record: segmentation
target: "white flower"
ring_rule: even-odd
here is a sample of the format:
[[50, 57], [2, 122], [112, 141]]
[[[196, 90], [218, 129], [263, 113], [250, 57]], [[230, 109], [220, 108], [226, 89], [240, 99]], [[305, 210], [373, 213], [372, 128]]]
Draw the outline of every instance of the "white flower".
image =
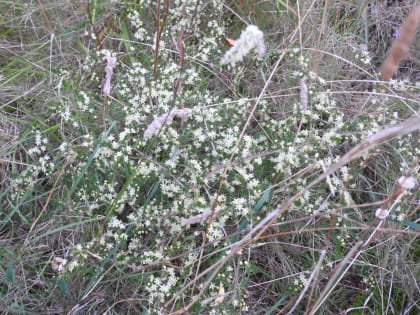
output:
[[265, 50], [265, 46], [264, 42], [263, 33], [257, 26], [253, 25], [249, 25], [241, 34], [238, 40], [236, 40], [234, 45], [226, 52], [221, 61], [222, 65], [226, 64], [230, 64], [233, 66], [238, 62], [242, 61], [243, 57], [249, 53], [253, 49], [255, 49], [260, 57], [264, 56]]
[[113, 216], [113, 218], [112, 216], [109, 222], [108, 225], [110, 228], [116, 228], [123, 229], [125, 228], [125, 224], [118, 219], [117, 217]]
[[416, 185], [416, 179], [412, 177], [409, 177], [401, 176], [398, 180], [399, 185], [403, 188], [407, 190], [413, 189]]
[[389, 211], [385, 209], [379, 208], [378, 208], [375, 213], [375, 216], [381, 220], [382, 220], [388, 217], [389, 215]]
[[404, 214], [400, 214], [396, 216], [396, 220], [400, 222], [402, 222], [404, 220], [405, 216]]
[[79, 267], [79, 263], [76, 261], [74, 260], [70, 262], [67, 266], [69, 272], [72, 272], [78, 265]]

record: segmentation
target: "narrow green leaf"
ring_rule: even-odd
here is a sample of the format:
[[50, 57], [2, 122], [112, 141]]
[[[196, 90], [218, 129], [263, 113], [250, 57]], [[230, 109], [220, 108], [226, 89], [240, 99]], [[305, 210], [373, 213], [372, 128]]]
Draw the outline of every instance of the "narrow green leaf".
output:
[[135, 61], [134, 55], [130, 54], [131, 50], [130, 38], [128, 28], [126, 24], [127, 23], [121, 23], [121, 29], [123, 42], [127, 52], [129, 59], [132, 65]]
[[131, 175], [124, 184], [107, 213], [105, 218], [103, 222], [103, 225], [102, 230], [99, 231], [101, 235], [103, 230], [104, 229], [106, 224], [114, 213], [117, 207], [120, 200], [129, 186], [134, 180], [137, 176], [138, 175], [137, 170], [138, 169], [134, 169], [132, 174]]
[[4, 31], [0, 33], [0, 39], [7, 36], [8, 35], [13, 32], [13, 29], [11, 28], [9, 28]]
[[250, 274], [254, 274], [258, 273], [262, 274], [267, 277], [267, 278], [271, 280], [273, 279], [272, 275], [268, 273], [263, 269], [256, 265], [252, 263], [249, 263], [248, 266], [248, 271]]
[[[264, 192], [253, 208], [253, 211], [256, 212], [260, 210], [267, 201], [271, 201], [272, 196], [273, 192], [272, 185], [270, 185]], [[249, 222], [247, 218], [243, 218], [239, 224], [237, 229], [237, 233], [242, 231], [247, 227]], [[233, 243], [237, 241], [238, 240], [238, 236], [234, 236], [230, 238], [230, 242]]]
[[94, 159], [102, 143], [108, 136], [111, 131], [114, 127], [116, 123], [116, 121], [112, 122], [110, 126], [106, 132], [102, 137], [102, 138], [97, 144], [94, 151], [93, 151], [88, 160], [82, 169], [79, 175], [76, 179], [69, 193], [69, 198], [74, 193], [78, 186], [81, 180], [87, 171], [89, 167]]
[[96, 17], [97, 9], [97, 0], [92, 0], [90, 4], [91, 21], [91, 22], [94, 26]]
[[62, 294], [64, 295], [66, 294], [68, 289], [68, 285], [67, 281], [63, 278], [59, 278], [57, 281], [57, 286]]
[[98, 279], [102, 276], [104, 272], [105, 266], [115, 254], [118, 250], [119, 246], [119, 242], [117, 242], [109, 252], [108, 254], [97, 267], [94, 274], [90, 277], [89, 281], [86, 287], [80, 296], [84, 296], [96, 283]]
[[6, 278], [7, 282], [14, 284], [15, 283], [14, 268], [9, 264], [7, 265], [6, 274]]
[[48, 231], [32, 239], [30, 242], [33, 243], [49, 235], [54, 234], [63, 230], [71, 228], [75, 226], [82, 225], [88, 223], [96, 222], [99, 220], [96, 216], [95, 218], [93, 218], [81, 221], [68, 224]]
[[420, 231], [420, 224], [418, 224], [414, 222], [408, 220], [404, 220], [406, 221], [403, 221], [403, 225], [412, 229], [417, 230], [415, 231]]
[[254, 213], [255, 212], [259, 211], [262, 207], [267, 201], [267, 200], [271, 199], [270, 196], [271, 194], [272, 196], [272, 187], [270, 184], [269, 188], [266, 189], [263, 194], [257, 202], [253, 209]]
[[287, 296], [285, 295], [284, 295], [265, 313], [265, 315], [269, 315], [273, 314], [284, 301], [285, 300]]

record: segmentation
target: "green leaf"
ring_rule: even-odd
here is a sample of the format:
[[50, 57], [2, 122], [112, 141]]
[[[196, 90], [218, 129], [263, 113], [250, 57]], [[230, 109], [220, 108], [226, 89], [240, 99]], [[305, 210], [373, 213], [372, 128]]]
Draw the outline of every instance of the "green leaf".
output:
[[95, 20], [97, 12], [97, 0], [92, 0], [90, 4], [90, 16], [92, 25], [96, 24], [95, 23]]
[[128, 28], [126, 24], [127, 23], [121, 23], [121, 27], [122, 37], [123, 38], [125, 47], [130, 60], [131, 64], [134, 64], [135, 63], [135, 59], [131, 53], [130, 55], [131, 50], [130, 39]]
[[93, 275], [91, 276], [89, 281], [87, 285], [80, 296], [84, 296], [99, 280], [100, 282], [104, 273], [105, 267], [111, 259], [113, 257], [114, 257], [116, 252], [118, 252], [119, 244], [119, 242], [116, 242], [108, 254], [97, 267]]
[[54, 234], [63, 230], [71, 228], [75, 226], [82, 225], [88, 223], [95, 222], [99, 221], [99, 218], [97, 217], [89, 219], [88, 219], [72, 223], [56, 228], [57, 229], [48, 230], [44, 233], [30, 240], [31, 243], [34, 243], [39, 240], [49, 235]]
[[272, 280], [273, 279], [272, 275], [268, 273], [263, 269], [256, 265], [252, 263], [249, 263], [248, 266], [248, 272], [253, 275], [259, 273], [259, 274], [263, 274], [268, 279]]
[[65, 295], [67, 293], [68, 285], [67, 281], [63, 278], [59, 278], [57, 281], [57, 286], [62, 294]]
[[287, 297], [287, 295], [283, 295], [265, 314], [266, 315], [270, 315], [274, 313], [277, 309], [284, 301]]
[[266, 189], [263, 194], [257, 202], [253, 209], [254, 212], [256, 212], [260, 210], [265, 203], [269, 200], [271, 200], [272, 192], [272, 185], [270, 185], [269, 188]]
[[418, 224], [414, 222], [408, 220], [404, 220], [406, 221], [403, 221], [403, 225], [410, 228], [415, 230], [420, 231], [420, 224]]
[[[4, 31], [0, 33], [0, 39], [4, 37], [5, 37], [13, 32], [13, 29], [11, 28], [9, 28]], [[0, 19], [0, 25], [2, 24]]]
[[13, 283], [14, 284], [15, 282], [14, 271], [13, 267], [9, 264], [7, 265], [6, 274], [6, 279], [9, 283]]
[[94, 151], [93, 151], [85, 165], [83, 167], [81, 171], [73, 184], [72, 188], [71, 188], [69, 193], [69, 197], [73, 195], [86, 172], [93, 161], [103, 141], [105, 141], [111, 131], [114, 127], [117, 121], [113, 121], [110, 126], [103, 136], [102, 137], [102, 138], [97, 144]]
[[[272, 197], [273, 192], [273, 188], [271, 184], [264, 192], [253, 208], [253, 211], [256, 212], [260, 210], [267, 201], [270, 202]], [[249, 222], [248, 222], [247, 218], [243, 218], [239, 224], [237, 229], [237, 233], [242, 231], [247, 227]], [[237, 241], [238, 239], [238, 235], [237, 235], [230, 238], [230, 242], [233, 243]]]

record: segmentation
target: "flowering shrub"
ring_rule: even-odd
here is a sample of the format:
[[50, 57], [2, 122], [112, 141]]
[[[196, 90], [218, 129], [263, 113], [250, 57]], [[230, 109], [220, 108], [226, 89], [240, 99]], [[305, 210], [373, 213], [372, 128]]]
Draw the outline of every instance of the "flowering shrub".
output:
[[[25, 144], [31, 165], [16, 173], [10, 182], [11, 200], [18, 205], [28, 192], [38, 189], [41, 181], [59, 172], [62, 179], [61, 196], [56, 206], [70, 209], [72, 216], [92, 219], [96, 231], [79, 236], [62, 258], [57, 256], [52, 259], [53, 271], [64, 277], [80, 274], [89, 267], [105, 277], [109, 271], [121, 280], [136, 276], [135, 295], [141, 297], [143, 311], [153, 314], [188, 311], [193, 301], [198, 314], [234, 314], [256, 312], [256, 295], [254, 281], [264, 286], [270, 270], [261, 259], [263, 249], [271, 254], [264, 235], [235, 255], [230, 255], [233, 244], [256, 226], [272, 209], [301, 192], [283, 215], [271, 222], [267, 235], [276, 242], [291, 244], [298, 240], [303, 248], [310, 248], [314, 242], [329, 249], [326, 258], [316, 268], [316, 249], [301, 255], [286, 249], [282, 264], [290, 258], [299, 262], [272, 278], [287, 279], [274, 288], [289, 298], [301, 291], [317, 271], [319, 279], [328, 279], [328, 273], [353, 245], [361, 229], [378, 219], [395, 227], [408, 226], [420, 197], [415, 189], [419, 154], [418, 139], [411, 135], [399, 138], [343, 166], [316, 186], [306, 189], [319, 175], [324, 173], [354, 146], [408, 116], [410, 107], [398, 93], [418, 93], [420, 88], [405, 81], [393, 81], [385, 87], [376, 80], [367, 49], [347, 61], [355, 70], [370, 77], [371, 90], [357, 94], [349, 103], [346, 80], [334, 81], [329, 74], [310, 66], [312, 51], [293, 47], [273, 48], [276, 44], [255, 25], [244, 27], [233, 47], [224, 47], [225, 35], [236, 24], [220, 18], [227, 14], [223, 1], [201, 1], [179, 0], [169, 7], [166, 1], [161, 3], [158, 23], [149, 20], [157, 3], [112, 1], [121, 19], [127, 18], [127, 38], [108, 38], [101, 49], [89, 47], [72, 100], [65, 101], [49, 108], [50, 121], [61, 130], [62, 139], [54, 139], [50, 132], [33, 128]], [[274, 90], [266, 90], [266, 74], [276, 73], [274, 65], [283, 55], [288, 65], [286, 77]], [[253, 90], [246, 88], [247, 71], [264, 75], [254, 81]], [[231, 258], [218, 270], [207, 270], [226, 257]], [[71, 86], [71, 79], [64, 75], [57, 84]], [[404, 191], [393, 197], [399, 186], [407, 186]], [[86, 29], [87, 36], [96, 37], [92, 29]], [[258, 59], [248, 52], [256, 48]], [[391, 169], [385, 164], [393, 162], [396, 166]], [[386, 198], [386, 204], [378, 206], [378, 202]], [[329, 229], [329, 235], [322, 233], [323, 229]], [[372, 267], [366, 257], [366, 268]], [[87, 285], [87, 292], [96, 287]]]

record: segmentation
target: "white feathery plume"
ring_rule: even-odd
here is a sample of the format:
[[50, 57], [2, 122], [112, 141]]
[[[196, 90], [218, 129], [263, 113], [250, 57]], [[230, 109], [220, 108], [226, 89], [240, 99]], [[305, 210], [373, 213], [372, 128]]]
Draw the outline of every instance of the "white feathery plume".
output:
[[154, 119], [152, 123], [148, 126], [144, 134], [144, 139], [146, 140], [150, 139], [153, 135], [157, 134], [164, 124], [169, 123], [167, 124], [171, 123], [174, 117], [177, 117], [183, 120], [185, 120], [192, 114], [192, 110], [188, 108], [180, 109], [173, 108], [171, 111], [164, 114]]
[[105, 96], [109, 96], [110, 95], [111, 87], [111, 80], [113, 73], [113, 71], [116, 65], [116, 57], [109, 54], [106, 55], [107, 64], [105, 68], [106, 75], [105, 78], [103, 85], [103, 90], [102, 88], [103, 93]]
[[410, 190], [414, 188], [416, 185], [416, 179], [413, 177], [411, 177], [401, 176], [398, 180], [399, 185], [404, 189], [406, 190]]
[[302, 78], [300, 82], [300, 91], [301, 107], [302, 111], [307, 109], [308, 105], [308, 88], [305, 81], [305, 78]]
[[255, 49], [258, 55], [261, 57], [265, 54], [265, 46], [264, 42], [263, 33], [257, 26], [253, 25], [249, 25], [241, 34], [238, 40], [236, 40], [234, 45], [226, 52], [221, 61], [222, 65], [226, 64], [230, 64], [233, 66], [238, 62], [242, 61], [244, 56], [248, 54], [252, 49]]
[[389, 216], [390, 212], [388, 210], [380, 208], [378, 208], [375, 213], [375, 215], [378, 219], [383, 220], [387, 218]]

